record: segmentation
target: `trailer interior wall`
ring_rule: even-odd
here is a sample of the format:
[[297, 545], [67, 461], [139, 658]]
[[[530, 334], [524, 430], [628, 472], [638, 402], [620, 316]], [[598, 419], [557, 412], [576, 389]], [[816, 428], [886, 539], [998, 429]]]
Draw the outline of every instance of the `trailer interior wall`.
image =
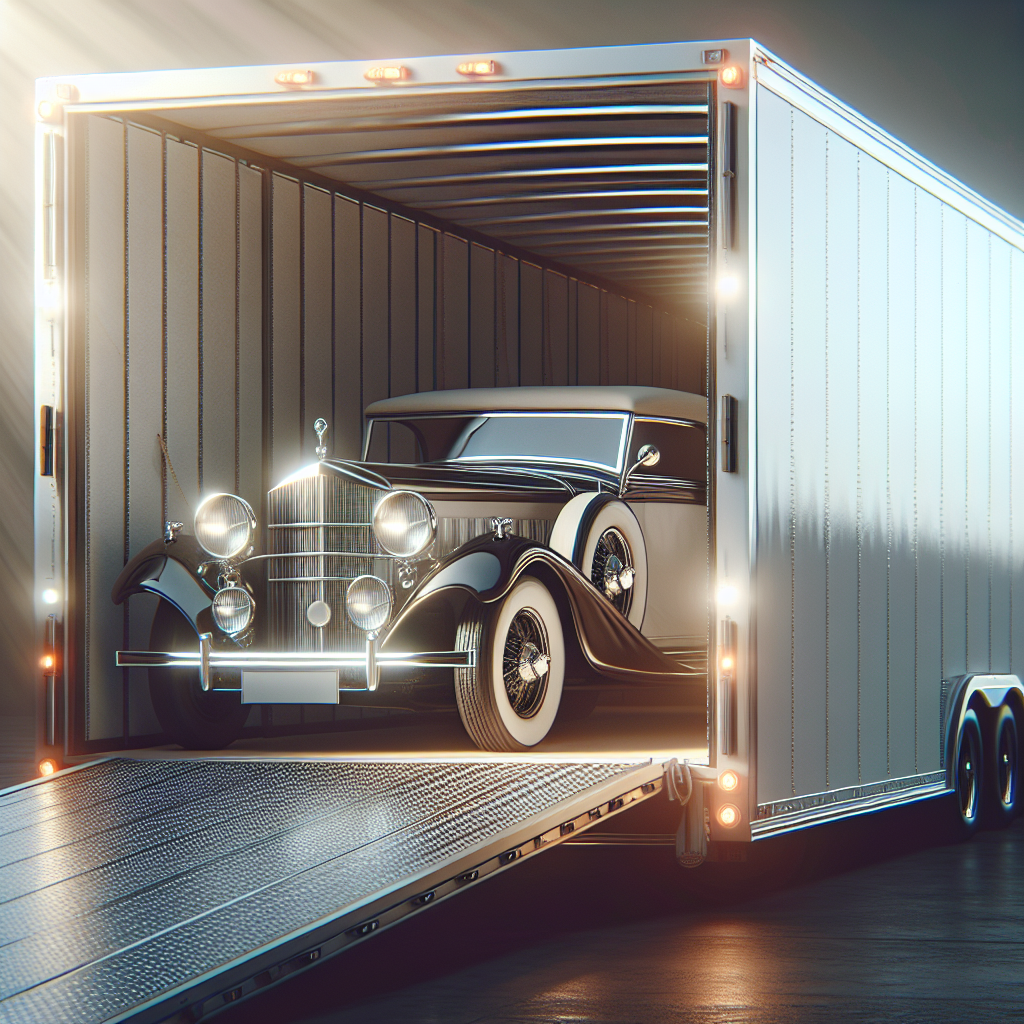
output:
[[992, 218], [926, 174], [899, 171], [851, 141], [836, 117], [829, 126], [761, 84], [756, 94], [757, 696], [757, 815], [761, 820], [833, 800], [940, 781], [943, 681], [972, 672], [1024, 673], [1024, 274], [1020, 231], [991, 229]]
[[[114, 650], [146, 648], [155, 599], [135, 595], [123, 609], [110, 603], [111, 586], [125, 561], [162, 533], [164, 520], [190, 521], [200, 495], [223, 489], [241, 494], [259, 511], [266, 488], [314, 457], [313, 420], [322, 415], [331, 423], [333, 455], [359, 457], [363, 406], [388, 395], [440, 388], [526, 384], [640, 383], [707, 393], [708, 86], [704, 83], [665, 85], [638, 115], [636, 88], [606, 95], [585, 122], [589, 134], [610, 136], [605, 146], [515, 156], [516, 180], [508, 181], [500, 145], [525, 139], [570, 138], [575, 114], [543, 118], [543, 106], [578, 104], [571, 91], [531, 97], [531, 112], [482, 119], [496, 153], [444, 155], [459, 171], [402, 151], [431, 138], [457, 150], [478, 122], [425, 124], [419, 99], [415, 119], [393, 96], [381, 117], [414, 124], [371, 125], [381, 152], [372, 168], [349, 157], [326, 168], [323, 150], [366, 145], [353, 134], [376, 108], [362, 96], [359, 109], [314, 107], [259, 129], [268, 112], [244, 105], [232, 110], [171, 110], [178, 122], [94, 114], [70, 115], [68, 124], [69, 322], [68, 382], [69, 494], [79, 495], [72, 517], [68, 650], [70, 748], [81, 752], [159, 740], [144, 671], [113, 668]], [[293, 727], [361, 714], [359, 708], [255, 708], [250, 725]], [[367, 178], [372, 171], [385, 199], [335, 183], [324, 172]], [[397, 202], [392, 196], [470, 222], [462, 226]], [[664, 141], [667, 130], [686, 139], [685, 170], [678, 170], [681, 149]], [[522, 105], [522, 98], [492, 96], [487, 109]], [[431, 175], [445, 178], [443, 188], [408, 183]], [[309, 126], [312, 109], [323, 110], [324, 124]], [[572, 192], [554, 205], [553, 187]]]

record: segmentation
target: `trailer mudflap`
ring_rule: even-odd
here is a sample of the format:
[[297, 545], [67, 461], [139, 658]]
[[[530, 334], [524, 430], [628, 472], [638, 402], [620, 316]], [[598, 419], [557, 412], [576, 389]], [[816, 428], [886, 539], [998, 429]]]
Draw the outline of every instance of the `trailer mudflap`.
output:
[[106, 759], [0, 794], [0, 980], [0, 1016], [6, 1021], [197, 1021], [482, 880], [662, 791], [663, 764], [641, 759], [574, 761], [518, 757], [442, 759]]

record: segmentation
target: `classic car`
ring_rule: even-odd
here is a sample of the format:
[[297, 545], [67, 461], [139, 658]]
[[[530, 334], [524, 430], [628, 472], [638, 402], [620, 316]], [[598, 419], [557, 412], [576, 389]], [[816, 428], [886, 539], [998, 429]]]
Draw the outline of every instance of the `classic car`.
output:
[[575, 386], [452, 390], [379, 400], [367, 408], [363, 462], [328, 458], [324, 420], [317, 420], [317, 460], [269, 490], [263, 525], [247, 502], [232, 494], [213, 494], [201, 501], [190, 536], [176, 522], [125, 566], [112, 592], [116, 604], [139, 592], [159, 595], [149, 651], [118, 651], [117, 665], [148, 666], [153, 705], [166, 735], [188, 748], [218, 748], [236, 739], [253, 703], [358, 703], [411, 709], [455, 705], [471, 741], [486, 750], [517, 751], [535, 747], [551, 730], [564, 695], [579, 685], [669, 683], [705, 689], [706, 677], [693, 663], [706, 650], [708, 555], [706, 398], [659, 388]]

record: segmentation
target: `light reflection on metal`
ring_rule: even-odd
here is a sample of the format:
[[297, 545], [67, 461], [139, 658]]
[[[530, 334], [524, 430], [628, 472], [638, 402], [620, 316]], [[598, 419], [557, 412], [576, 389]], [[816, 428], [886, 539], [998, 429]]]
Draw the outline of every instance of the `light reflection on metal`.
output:
[[512, 171], [486, 171], [430, 176], [358, 181], [360, 187], [381, 191], [421, 187], [474, 184], [491, 181], [520, 180], [541, 177], [587, 177], [612, 174], [627, 176], [650, 174], [673, 174], [693, 172], [703, 180], [708, 168], [707, 162], [667, 163], [655, 163], [616, 165], [595, 165], [576, 167], [529, 168]]

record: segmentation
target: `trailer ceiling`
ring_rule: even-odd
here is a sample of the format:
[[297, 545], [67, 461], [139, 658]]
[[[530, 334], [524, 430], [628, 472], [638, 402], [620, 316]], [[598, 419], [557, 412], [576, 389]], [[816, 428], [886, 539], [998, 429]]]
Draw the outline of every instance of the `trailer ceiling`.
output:
[[707, 297], [709, 210], [709, 83], [659, 79], [652, 81], [509, 88], [507, 82], [439, 92], [393, 88], [350, 96], [200, 105], [168, 112], [174, 122], [307, 171], [313, 172], [517, 246], [671, 305], [704, 306]]

